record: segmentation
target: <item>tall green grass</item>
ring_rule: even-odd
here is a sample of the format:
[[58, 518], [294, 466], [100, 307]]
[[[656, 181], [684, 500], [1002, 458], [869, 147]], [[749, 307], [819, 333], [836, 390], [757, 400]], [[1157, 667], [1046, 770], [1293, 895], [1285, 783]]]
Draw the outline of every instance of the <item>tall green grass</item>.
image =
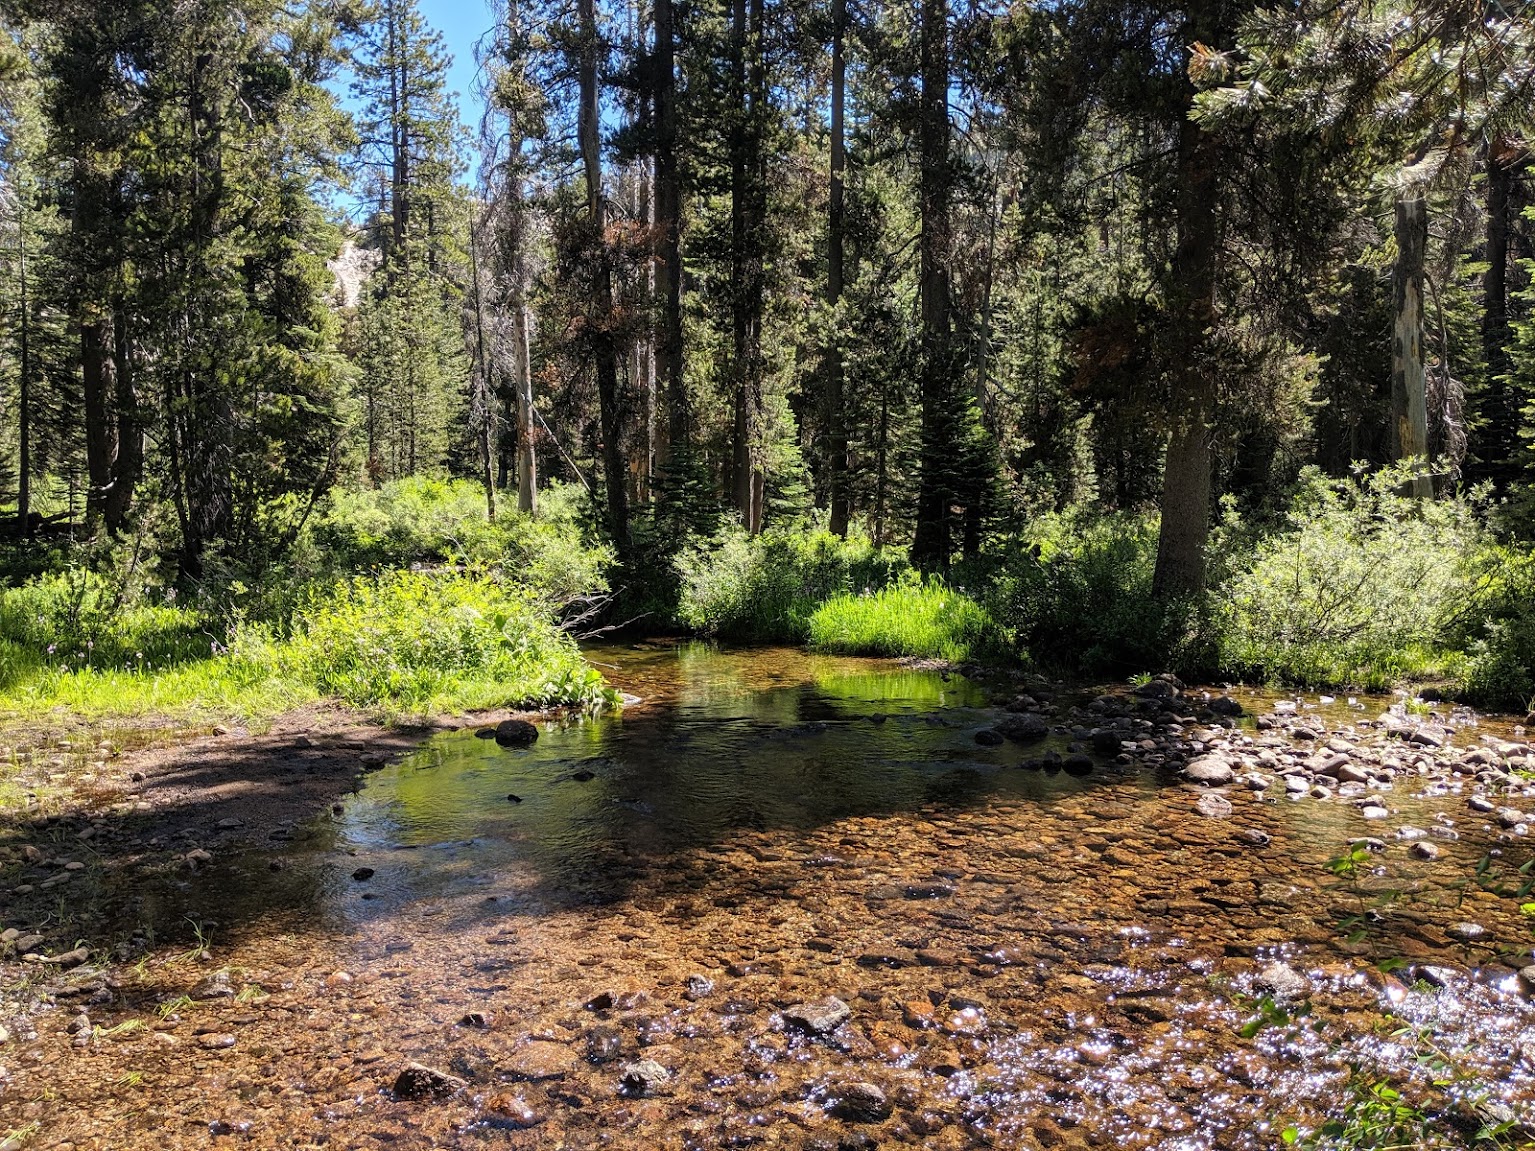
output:
[[149, 717], [196, 724], [218, 718], [260, 719], [323, 697], [388, 716], [515, 706], [601, 706], [614, 698], [600, 675], [586, 664], [573, 640], [555, 626], [540, 597], [484, 574], [395, 571], [311, 587], [290, 619], [280, 625], [240, 622], [221, 638], [195, 610], [165, 604], [91, 612], [92, 597], [52, 578], [0, 593], [0, 713], [26, 717], [61, 708], [85, 719]]
[[981, 605], [971, 598], [936, 581], [921, 583], [909, 580], [871, 593], [857, 595], [841, 594], [826, 601], [809, 618], [809, 642], [817, 650], [841, 654], [940, 659], [953, 662], [1006, 655], [1009, 645], [1006, 637]]
[[394, 571], [374, 577], [356, 577], [313, 592], [295, 615], [288, 640], [275, 643], [253, 635], [237, 642], [241, 658], [261, 660], [325, 695], [362, 707], [419, 712], [560, 704], [599, 706], [611, 698], [601, 675], [586, 664], [572, 638], [555, 628], [532, 595], [480, 576]]
[[803, 643], [809, 638], [811, 617], [831, 597], [882, 588], [910, 569], [903, 554], [876, 548], [869, 540], [855, 536], [843, 539], [823, 530], [781, 529], [753, 537], [736, 527], [684, 551], [674, 563], [681, 584], [677, 621], [692, 631], [711, 637], [741, 643]]

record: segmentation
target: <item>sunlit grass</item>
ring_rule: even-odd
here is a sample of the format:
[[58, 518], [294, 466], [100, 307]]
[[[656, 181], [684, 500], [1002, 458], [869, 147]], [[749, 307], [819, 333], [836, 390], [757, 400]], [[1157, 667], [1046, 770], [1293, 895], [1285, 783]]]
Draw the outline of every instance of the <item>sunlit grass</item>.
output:
[[810, 644], [819, 650], [841, 654], [940, 659], [952, 662], [1002, 654], [1007, 648], [1006, 638], [982, 606], [968, 596], [936, 582], [922, 583], [906, 582], [870, 594], [834, 596], [810, 617]]
[[0, 721], [45, 719], [56, 710], [85, 721], [155, 718], [175, 726], [206, 726], [219, 721], [257, 722], [318, 699], [330, 698], [386, 719], [517, 706], [598, 706], [611, 701], [611, 691], [568, 636], [557, 630], [536, 598], [480, 577], [392, 571], [376, 577], [344, 580], [312, 592], [283, 634], [252, 627], [238, 629], [228, 648], [215, 646], [202, 658], [107, 667], [70, 665], [53, 651], [11, 640], [0, 641]]

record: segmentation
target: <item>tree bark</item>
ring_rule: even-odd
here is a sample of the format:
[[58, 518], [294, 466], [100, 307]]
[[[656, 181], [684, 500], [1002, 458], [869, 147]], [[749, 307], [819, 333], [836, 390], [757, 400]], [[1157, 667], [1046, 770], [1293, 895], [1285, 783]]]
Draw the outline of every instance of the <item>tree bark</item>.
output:
[[134, 495], [142, 472], [144, 439], [128, 324], [128, 310], [123, 300], [114, 301], [113, 348], [114, 400], [117, 429], [117, 454], [110, 486], [103, 501], [103, 519], [109, 531], [116, 533], [126, 529]]
[[408, 231], [410, 208], [409, 184], [410, 178], [410, 140], [405, 126], [408, 121], [408, 79], [405, 74], [408, 48], [401, 40], [400, 16], [396, 0], [386, 0], [384, 16], [386, 22], [389, 80], [391, 167], [390, 183], [392, 252], [404, 253]]
[[828, 440], [827, 468], [831, 532], [846, 537], [850, 516], [850, 501], [848, 489], [848, 441], [844, 393], [845, 373], [838, 310], [844, 289], [845, 269], [845, 103], [846, 69], [845, 43], [847, 20], [846, 0], [832, 0], [833, 39], [832, 44], [830, 171], [828, 235], [828, 272], [827, 297], [833, 324], [826, 354], [826, 397]]
[[488, 521], [494, 521], [496, 514], [496, 491], [493, 450], [496, 411], [492, 383], [492, 367], [488, 354], [484, 328], [482, 287], [477, 250], [476, 222], [471, 214], [468, 237], [475, 323], [477, 394], [473, 407], [478, 409], [481, 462], [481, 478], [486, 500]]
[[1520, 417], [1506, 378], [1510, 365], [1508, 351], [1512, 338], [1508, 314], [1508, 274], [1510, 255], [1510, 219], [1512, 212], [1513, 150], [1502, 138], [1493, 138], [1487, 146], [1487, 199], [1486, 272], [1483, 282], [1483, 313], [1481, 331], [1487, 373], [1486, 396], [1481, 412], [1482, 426], [1475, 452], [1483, 474], [1503, 484], [1513, 478]]
[[762, 54], [763, 0], [733, 0], [732, 55], [739, 122], [731, 137], [731, 205], [732, 245], [731, 296], [733, 349], [732, 491], [734, 503], [748, 532], [757, 533], [762, 527], [761, 494], [763, 487], [757, 444], [762, 400], [761, 324], [763, 301], [763, 229], [765, 225], [765, 176], [762, 121], [766, 96], [765, 66]]
[[531, 515], [536, 514], [536, 457], [533, 436], [533, 401], [528, 308], [520, 299], [515, 306], [513, 315], [516, 394], [517, 460], [518, 510]]
[[112, 325], [109, 315], [98, 314], [83, 318], [79, 325], [80, 357], [87, 471], [89, 486], [87, 494], [87, 520], [94, 522], [102, 518], [106, 496], [111, 485], [118, 450], [116, 425], [113, 416], [111, 398], [115, 395], [114, 362], [111, 355]]
[[654, 106], [656, 123], [655, 188], [655, 292], [659, 307], [659, 320], [654, 338], [657, 376], [666, 415], [658, 441], [656, 467], [663, 468], [674, 446], [685, 444], [689, 436], [690, 412], [684, 383], [681, 302], [683, 273], [680, 246], [681, 187], [678, 163], [678, 137], [675, 65], [675, 24], [673, 0], [654, 0]]
[[[1209, 337], [1215, 320], [1218, 246], [1218, 173], [1221, 159], [1217, 142], [1185, 115], [1179, 123], [1177, 171], [1177, 243], [1171, 267], [1171, 296], [1174, 307], [1171, 376], [1172, 429], [1165, 456], [1158, 551], [1152, 587], [1160, 599], [1200, 593], [1205, 587], [1213, 466], [1212, 427], [1216, 412], [1216, 384], [1209, 361]], [[1206, 0], [1190, 11], [1184, 27], [1184, 43], [1219, 44], [1223, 38], [1215, 0]], [[1187, 106], [1192, 107], [1194, 88], [1186, 84]]]
[[950, 509], [955, 494], [953, 479], [956, 425], [950, 272], [951, 218], [950, 126], [947, 101], [949, 78], [947, 0], [923, 0], [920, 29], [921, 91], [919, 138], [920, 167], [919, 190], [921, 224], [919, 282], [922, 353], [920, 474], [916, 525], [911, 552], [913, 561], [923, 568], [947, 569], [952, 549]]
[[18, 420], [18, 457], [17, 522], [19, 536], [24, 539], [31, 535], [30, 512], [31, 480], [31, 388], [32, 360], [30, 348], [31, 315], [30, 311], [26, 240], [26, 219], [24, 209], [18, 214], [19, 300], [18, 335], [19, 339]]
[[581, 50], [578, 65], [579, 104], [578, 135], [585, 173], [589, 238], [589, 257], [595, 261], [595, 315], [591, 317], [591, 349], [594, 358], [599, 399], [608, 528], [620, 552], [627, 551], [629, 539], [628, 524], [627, 471], [622, 440], [622, 420], [618, 392], [618, 363], [613, 331], [614, 299], [611, 270], [605, 232], [605, 203], [603, 193], [599, 127], [598, 61], [600, 42], [593, 0], [577, 0]]
[[1401, 195], [1395, 205], [1395, 235], [1398, 251], [1394, 276], [1395, 300], [1392, 351], [1392, 411], [1396, 459], [1403, 461], [1419, 461], [1421, 465], [1412, 482], [1412, 494], [1423, 499], [1433, 496], [1432, 480], [1427, 473], [1427, 406], [1425, 360], [1424, 267], [1428, 231], [1426, 198], [1420, 187]]

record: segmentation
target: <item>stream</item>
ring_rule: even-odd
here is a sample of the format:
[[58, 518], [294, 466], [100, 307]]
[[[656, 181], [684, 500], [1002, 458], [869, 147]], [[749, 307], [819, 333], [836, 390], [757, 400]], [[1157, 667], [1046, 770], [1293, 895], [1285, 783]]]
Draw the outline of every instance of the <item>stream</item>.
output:
[[[1174, 776], [1099, 754], [1073, 760], [1065, 733], [1028, 745], [979, 743], [1001, 714], [961, 675], [795, 651], [644, 644], [588, 652], [614, 685], [641, 700], [618, 715], [543, 721], [531, 748], [505, 748], [471, 730], [444, 733], [367, 776], [353, 797], [284, 838], [201, 871], [111, 892], [107, 912], [161, 943], [151, 959], [95, 979], [19, 1024], [0, 1053], [0, 1135], [43, 1148], [301, 1147], [1089, 1147], [1245, 1151], [1311, 1138], [1324, 1122], [1356, 1123], [1354, 1146], [1380, 1146], [1368, 1132], [1422, 1127], [1417, 1146], [1469, 1147], [1479, 1127], [1518, 1148], [1535, 1128], [1535, 1010], [1517, 970], [1529, 963], [1535, 923], [1514, 892], [1530, 843], [1467, 805], [1469, 781], [1399, 779], [1384, 796], [1390, 819], [1367, 823], [1355, 805], [1228, 786], [1226, 812]], [[1382, 709], [1310, 699], [1299, 706], [1338, 732]], [[1239, 691], [1245, 735], [1275, 697]], [[1063, 724], [1092, 694], [1054, 701]], [[89, 1034], [64, 1029], [79, 1010], [90, 1011]], [[399, 1074], [409, 1061], [431, 1070], [406, 1083]]]

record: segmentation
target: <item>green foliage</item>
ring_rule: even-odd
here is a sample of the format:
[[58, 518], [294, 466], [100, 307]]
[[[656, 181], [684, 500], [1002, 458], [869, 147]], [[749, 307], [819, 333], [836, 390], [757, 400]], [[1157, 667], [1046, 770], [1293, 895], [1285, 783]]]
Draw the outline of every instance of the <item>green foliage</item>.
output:
[[937, 581], [907, 578], [876, 591], [834, 596], [814, 612], [809, 621], [809, 642], [816, 649], [841, 654], [928, 658], [959, 662], [984, 656], [1004, 657], [1008, 649], [1007, 637], [997, 628], [984, 608], [972, 598]]
[[1350, 684], [1382, 689], [1401, 679], [1453, 670], [1458, 662], [1443, 643], [1478, 586], [1475, 559], [1491, 542], [1476, 504], [1464, 498], [1420, 502], [1400, 493], [1404, 474], [1395, 468], [1368, 475], [1333, 480], [1312, 469], [1304, 477], [1283, 529], [1266, 537], [1236, 563], [1215, 596], [1214, 614], [1220, 666], [1233, 674], [1309, 685]]
[[269, 660], [297, 679], [310, 682], [321, 692], [357, 706], [414, 711], [574, 703], [596, 707], [611, 697], [600, 675], [586, 665], [572, 638], [554, 627], [531, 596], [482, 576], [396, 571], [373, 577], [357, 577], [314, 592], [292, 621], [292, 639], [272, 646], [255, 633], [238, 640], [239, 655], [250, 660]]
[[607, 572], [614, 559], [610, 548], [584, 540], [574, 487], [557, 486], [540, 493], [540, 514], [536, 519], [502, 507], [494, 521], [486, 520], [484, 489], [471, 482], [412, 477], [368, 489], [336, 492], [310, 532], [315, 561], [334, 575], [369, 569], [463, 564], [496, 570], [499, 576], [553, 608], [607, 591]]
[[1157, 519], [1141, 513], [1092, 514], [1081, 510], [1040, 516], [1013, 540], [991, 579], [986, 602], [994, 618], [1014, 632], [1021, 647], [1043, 666], [1077, 674], [1121, 676], [1150, 669], [1194, 670], [1202, 662], [1201, 636], [1196, 605], [1160, 601], [1151, 593], [1157, 543]]
[[203, 618], [168, 598], [128, 603], [121, 589], [104, 576], [80, 567], [41, 577], [0, 594], [0, 636], [12, 654], [5, 662], [18, 669], [27, 665], [57, 668], [147, 670], [207, 657], [220, 647], [219, 639], [209, 635]]
[[1480, 706], [1526, 711], [1535, 706], [1535, 555], [1505, 547], [1493, 550], [1484, 556], [1482, 582], [1479, 592], [1480, 611], [1466, 622], [1465, 634], [1457, 637], [1470, 657], [1462, 682], [1462, 692], [1469, 701]]
[[821, 529], [777, 530], [754, 537], [735, 527], [705, 542], [686, 549], [675, 560], [680, 585], [679, 622], [704, 635], [737, 642], [805, 642], [810, 636], [811, 616], [832, 596], [882, 589], [909, 568], [904, 556], [877, 548], [863, 537], [840, 538]]

